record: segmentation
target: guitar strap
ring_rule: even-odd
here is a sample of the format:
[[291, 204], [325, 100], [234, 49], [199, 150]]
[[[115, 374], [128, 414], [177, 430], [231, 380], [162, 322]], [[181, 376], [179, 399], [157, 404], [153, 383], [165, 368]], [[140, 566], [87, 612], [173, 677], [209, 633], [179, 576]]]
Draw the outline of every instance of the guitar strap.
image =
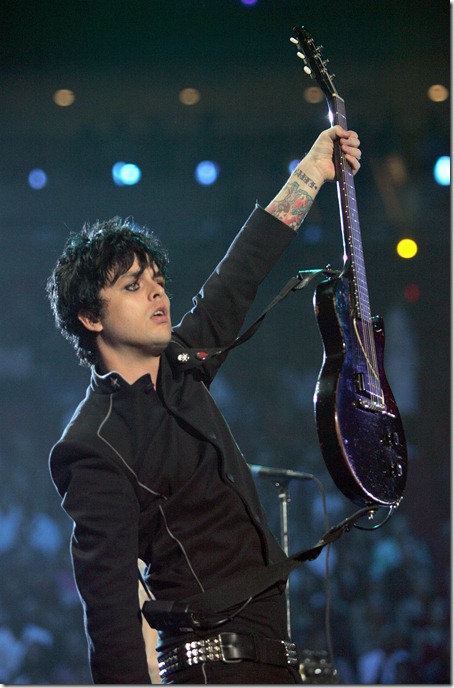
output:
[[181, 627], [193, 629], [212, 628], [226, 620], [227, 610], [242, 603], [246, 603], [252, 598], [279, 583], [285, 583], [291, 571], [306, 561], [316, 559], [324, 547], [335, 541], [344, 533], [349, 531], [359, 519], [365, 516], [371, 517], [374, 511], [384, 507], [373, 505], [361, 509], [329, 529], [313, 547], [290, 556], [279, 562], [232, 577], [228, 581], [216, 588], [196, 594], [178, 602], [172, 602], [164, 600], [149, 600], [144, 603], [142, 610], [145, 617], [152, 627], [160, 629], [175, 627]]
[[[224, 584], [216, 588], [187, 598], [178, 602], [150, 599], [144, 603], [142, 610], [147, 621], [155, 628], [168, 628], [178, 626], [196, 628], [214, 626], [220, 622], [219, 615], [225, 616], [225, 610], [245, 602], [280, 582], [285, 583], [291, 571], [306, 561], [316, 559], [324, 547], [340, 537], [342, 533], [350, 529], [356, 520], [367, 514], [371, 514], [377, 506], [362, 509], [332, 528], [311, 548], [295, 554], [269, 566], [260, 568], [252, 572], [232, 577]], [[223, 354], [250, 339], [260, 326], [268, 312], [291, 292], [307, 287], [316, 276], [336, 277], [339, 273], [328, 266], [321, 269], [303, 270], [289, 280], [281, 290], [243, 334], [239, 336], [228, 346], [221, 348], [182, 348], [177, 355], [178, 362], [188, 368], [201, 366], [210, 358]], [[147, 587], [139, 570], [139, 579], [150, 597]]]
[[309, 285], [315, 277], [322, 275], [329, 277], [339, 276], [340, 272], [332, 269], [330, 266], [320, 269], [304, 270], [299, 271], [296, 276], [291, 278], [250, 326], [230, 344], [224, 347], [216, 348], [211, 347], [205, 348], [196, 348], [182, 347], [176, 351], [176, 357], [178, 364], [186, 369], [200, 367], [211, 358], [225, 354], [229, 351], [250, 339], [262, 323], [265, 317], [270, 310], [279, 303], [292, 291], [297, 291]]

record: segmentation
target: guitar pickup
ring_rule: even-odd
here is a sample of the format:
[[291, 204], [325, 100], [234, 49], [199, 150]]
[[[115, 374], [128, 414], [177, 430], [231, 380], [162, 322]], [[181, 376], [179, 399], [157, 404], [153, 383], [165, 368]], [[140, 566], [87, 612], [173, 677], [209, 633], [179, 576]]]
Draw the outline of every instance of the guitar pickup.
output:
[[366, 391], [365, 380], [365, 376], [363, 372], [356, 372], [354, 375], [354, 379], [355, 389], [357, 393], [364, 394]]
[[353, 376], [355, 393], [357, 397], [355, 401], [356, 406], [364, 410], [375, 412], [381, 412], [391, 416], [392, 414], [387, 413], [382, 393], [380, 396], [377, 392], [372, 392], [367, 389], [366, 382], [366, 374], [363, 372], [356, 372]]

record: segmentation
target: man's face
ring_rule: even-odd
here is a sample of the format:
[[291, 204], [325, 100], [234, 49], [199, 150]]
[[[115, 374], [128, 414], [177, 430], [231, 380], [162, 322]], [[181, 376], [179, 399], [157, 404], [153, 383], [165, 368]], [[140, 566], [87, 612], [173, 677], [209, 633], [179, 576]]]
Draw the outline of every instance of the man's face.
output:
[[170, 341], [171, 335], [170, 302], [165, 290], [165, 280], [154, 263], [150, 265], [143, 271], [136, 257], [128, 271], [120, 276], [115, 282], [102, 288], [99, 295], [105, 303], [97, 323], [99, 335], [98, 342], [100, 353], [108, 351], [113, 352], [117, 355], [124, 356], [126, 360], [139, 357], [158, 356], [164, 351]]

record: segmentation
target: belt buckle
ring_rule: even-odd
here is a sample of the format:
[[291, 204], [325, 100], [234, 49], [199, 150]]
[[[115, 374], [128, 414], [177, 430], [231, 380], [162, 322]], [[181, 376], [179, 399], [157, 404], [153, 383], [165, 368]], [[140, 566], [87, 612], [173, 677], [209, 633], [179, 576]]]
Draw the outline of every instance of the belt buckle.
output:
[[[228, 634], [223, 634], [221, 633], [216, 636], [216, 641], [219, 642], [219, 647], [221, 658], [221, 660], [225, 663], [240, 663], [244, 660], [242, 658], [230, 659], [227, 658], [224, 649], [223, 639], [223, 635], [230, 635]], [[232, 633], [231, 635], [237, 635], [233, 633]]]

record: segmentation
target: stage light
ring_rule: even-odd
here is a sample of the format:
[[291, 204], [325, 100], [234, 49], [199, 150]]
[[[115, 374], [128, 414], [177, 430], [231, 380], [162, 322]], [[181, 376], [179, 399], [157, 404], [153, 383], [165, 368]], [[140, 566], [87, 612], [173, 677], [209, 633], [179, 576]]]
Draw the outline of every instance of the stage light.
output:
[[437, 183], [443, 186], [450, 186], [450, 156], [441, 156], [437, 161], [434, 167], [434, 177]]
[[60, 89], [54, 92], [53, 99], [55, 104], [61, 107], [67, 107], [73, 104], [75, 100], [74, 92], [68, 89]]
[[208, 160], [206, 160], [199, 163], [196, 168], [195, 173], [195, 177], [198, 183], [204, 186], [208, 186], [214, 184], [218, 178], [219, 172], [219, 168], [217, 164]]
[[288, 170], [289, 174], [291, 174], [297, 166], [299, 164], [300, 160], [299, 159], [295, 159], [291, 161], [288, 166]]
[[137, 184], [140, 180], [142, 175], [140, 168], [136, 165], [132, 163], [127, 163], [120, 161], [113, 165], [112, 170], [112, 178], [116, 185], [121, 186], [129, 186]]
[[30, 187], [36, 190], [42, 189], [46, 186], [47, 182], [47, 175], [42, 169], [36, 168], [31, 170], [28, 176], [28, 182]]
[[440, 84], [434, 84], [429, 88], [427, 92], [428, 98], [434, 102], [443, 102], [448, 99], [449, 95], [449, 91], [444, 85]]
[[408, 172], [406, 164], [402, 156], [396, 153], [392, 153], [386, 157], [386, 163], [387, 171], [391, 179], [396, 186], [401, 186], [407, 182], [408, 176]]
[[408, 302], [413, 303], [417, 302], [420, 297], [420, 289], [418, 285], [413, 283], [411, 283], [404, 286], [404, 297]]
[[185, 88], [180, 91], [179, 95], [179, 99], [182, 104], [190, 106], [190, 105], [194, 105], [198, 103], [200, 99], [200, 93], [197, 89], [193, 88]]
[[322, 237], [322, 228], [316, 224], [311, 223], [303, 225], [303, 239], [306, 244], [314, 245], [320, 242]]
[[256, 4], [258, 0], [241, 0], [241, 4], [245, 5], [246, 6], [252, 6]]
[[402, 258], [409, 259], [414, 257], [418, 253], [418, 248], [417, 243], [412, 239], [406, 238], [399, 241], [397, 245], [396, 250], [398, 254]]
[[303, 93], [303, 97], [305, 101], [312, 104], [316, 104], [322, 102], [324, 98], [324, 95], [320, 87], [315, 86], [311, 86], [304, 89]]

